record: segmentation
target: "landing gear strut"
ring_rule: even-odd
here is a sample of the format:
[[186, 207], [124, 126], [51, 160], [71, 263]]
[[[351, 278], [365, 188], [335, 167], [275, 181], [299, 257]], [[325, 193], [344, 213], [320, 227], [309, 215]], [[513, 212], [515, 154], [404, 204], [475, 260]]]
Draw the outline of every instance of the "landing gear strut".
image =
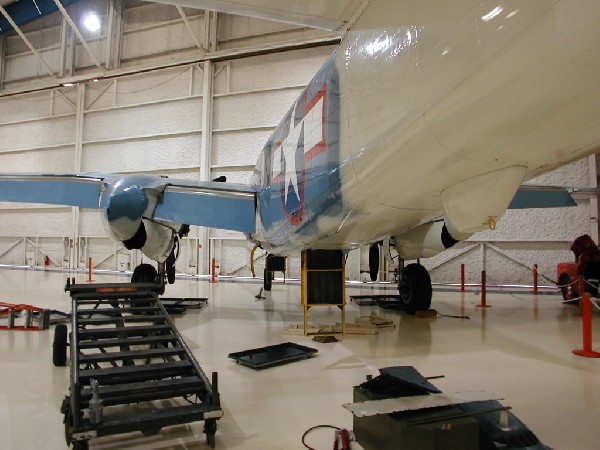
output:
[[418, 311], [429, 309], [431, 304], [432, 290], [431, 279], [427, 271], [423, 266], [414, 263], [400, 269], [398, 284], [399, 293], [406, 312], [413, 314]]

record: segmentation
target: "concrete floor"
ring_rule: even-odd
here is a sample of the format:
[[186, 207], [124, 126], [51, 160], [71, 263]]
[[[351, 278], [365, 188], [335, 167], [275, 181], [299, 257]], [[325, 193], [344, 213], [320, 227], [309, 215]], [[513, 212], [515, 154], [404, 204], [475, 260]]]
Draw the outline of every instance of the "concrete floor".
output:
[[[306, 429], [323, 423], [352, 428], [352, 415], [339, 405], [352, 401], [352, 387], [364, 381], [368, 374], [378, 375], [378, 368], [397, 365], [412, 365], [425, 376], [446, 375], [434, 382], [442, 391], [483, 390], [502, 396], [515, 414], [550, 448], [568, 450], [591, 450], [600, 448], [600, 360], [574, 356], [570, 350], [581, 347], [581, 326], [576, 307], [562, 305], [557, 295], [488, 294], [489, 309], [477, 308], [479, 294], [435, 291], [432, 306], [442, 314], [470, 316], [470, 320], [442, 317], [425, 319], [350, 303], [347, 309], [348, 320], [374, 312], [394, 320], [397, 327], [374, 336], [344, 336], [340, 343], [318, 344], [305, 337], [282, 334], [285, 325], [301, 324], [300, 291], [298, 284], [275, 284], [266, 301], [254, 299], [262, 284], [255, 282], [222, 282], [212, 285], [204, 280], [181, 279], [167, 289], [166, 296], [209, 297], [208, 306], [176, 317], [175, 322], [205, 372], [219, 371], [221, 397], [225, 415], [219, 422], [217, 449], [302, 449], [301, 436]], [[53, 329], [42, 331], [0, 331], [0, 449], [65, 449], [62, 418], [58, 408], [68, 388], [68, 369], [53, 367], [51, 360]], [[0, 269], [3, 302], [32, 304], [40, 307], [69, 310], [68, 295], [63, 291], [67, 273]], [[201, 423], [163, 429], [159, 435], [148, 437], [135, 434], [113, 436], [89, 441], [93, 449], [207, 449]], [[290, 341], [319, 349], [317, 357], [259, 371], [239, 365], [227, 357], [228, 353]], [[332, 430], [318, 430], [308, 436], [307, 442], [317, 449], [332, 449]], [[360, 288], [347, 287], [347, 295], [389, 292], [384, 286], [372, 285]], [[318, 323], [330, 323], [340, 314], [327, 308], [314, 317]], [[595, 313], [593, 349], [600, 351], [600, 321]], [[96, 282], [124, 282], [123, 276], [94, 274]], [[84, 282], [87, 276], [78, 273], [78, 282]]]

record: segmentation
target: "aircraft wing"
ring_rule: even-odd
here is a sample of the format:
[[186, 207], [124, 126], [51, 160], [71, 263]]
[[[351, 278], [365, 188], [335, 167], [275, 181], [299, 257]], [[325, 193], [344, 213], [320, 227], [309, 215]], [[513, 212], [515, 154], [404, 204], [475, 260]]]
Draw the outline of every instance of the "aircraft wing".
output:
[[[123, 209], [127, 215], [142, 214], [150, 219], [193, 225], [213, 227], [245, 232], [255, 232], [255, 189], [246, 185], [167, 178], [151, 175], [85, 174], [43, 175], [17, 174], [5, 175], [0, 174], [0, 201], [32, 203], [40, 203], [103, 209]], [[146, 209], [146, 204], [157, 204], [151, 212]], [[134, 190], [137, 195], [130, 195]]]
[[509, 205], [508, 209], [548, 208], [578, 206], [570, 194], [577, 189], [558, 186], [528, 185], [522, 184]]
[[54, 204], [70, 206], [77, 206], [87, 208], [98, 208], [102, 185], [103, 176], [89, 175], [43, 175], [15, 174], [13, 175], [0, 175], [0, 201], [32, 203]]
[[173, 180], [165, 179], [168, 183], [154, 212], [154, 219], [165, 220], [192, 225], [199, 225], [245, 232], [255, 232], [256, 190], [248, 186], [228, 183], [206, 182], [196, 182], [184, 180]]
[[169, 4], [198, 9], [204, 9], [232, 14], [273, 20], [329, 30], [340, 30], [348, 23], [360, 5], [365, 2], [361, 0], [304, 0], [300, 1], [292, 0], [151, 0], [155, 2]]

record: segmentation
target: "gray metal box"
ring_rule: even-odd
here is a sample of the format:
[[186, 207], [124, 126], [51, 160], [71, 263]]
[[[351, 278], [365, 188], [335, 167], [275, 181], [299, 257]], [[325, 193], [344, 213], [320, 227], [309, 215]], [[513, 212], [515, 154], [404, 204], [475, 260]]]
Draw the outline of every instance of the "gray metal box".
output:
[[[458, 450], [478, 450], [479, 444], [479, 422], [471, 417], [461, 418], [450, 418], [454, 415], [464, 413], [460, 409], [453, 407], [442, 407], [438, 408], [366, 417], [353, 417], [353, 430], [357, 440], [365, 450]], [[354, 387], [354, 403], [385, 398], [360, 387]]]

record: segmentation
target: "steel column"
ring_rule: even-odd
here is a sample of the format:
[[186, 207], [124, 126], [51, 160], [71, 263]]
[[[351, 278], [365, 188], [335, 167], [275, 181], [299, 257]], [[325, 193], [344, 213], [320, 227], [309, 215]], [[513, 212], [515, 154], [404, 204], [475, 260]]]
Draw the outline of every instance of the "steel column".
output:
[[[77, 106], [76, 113], [75, 136], [75, 150], [74, 169], [77, 174], [82, 171], [83, 128], [85, 104], [85, 83], [80, 83], [77, 88]], [[74, 243], [79, 243], [80, 211], [78, 207], [72, 207], [72, 222], [73, 226], [72, 231], [72, 238]], [[76, 244], [74, 251], [78, 253], [71, 259], [70, 268], [77, 268], [79, 257], [79, 246]]]
[[5, 58], [6, 42], [5, 35], [3, 34], [1, 35], [0, 36], [0, 91], [2, 91], [4, 86], [4, 82], [5, 66], [6, 65]]
[[107, 69], [115, 69], [120, 66], [121, 46], [123, 20], [123, 12], [124, 8], [123, 4], [123, 0], [112, 0], [109, 2], [108, 21], [106, 34], [107, 36], [105, 61]]

